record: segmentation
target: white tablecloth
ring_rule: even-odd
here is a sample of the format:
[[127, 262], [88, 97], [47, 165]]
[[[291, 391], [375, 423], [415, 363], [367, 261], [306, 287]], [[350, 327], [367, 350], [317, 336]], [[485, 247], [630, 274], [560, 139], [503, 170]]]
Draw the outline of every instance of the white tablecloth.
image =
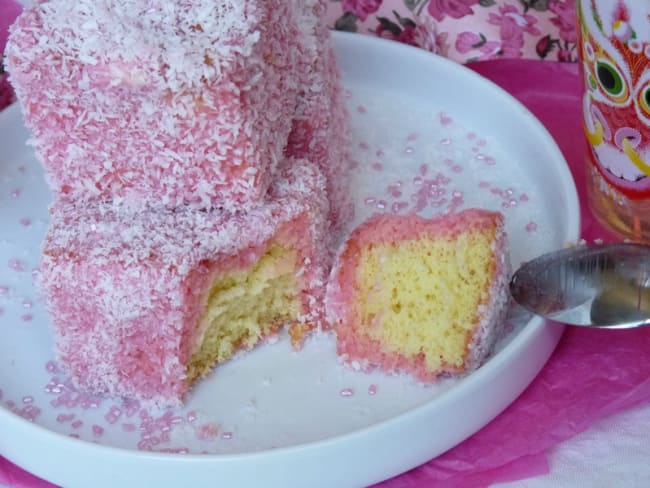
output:
[[612, 488], [650, 488], [650, 403], [645, 405], [602, 419], [586, 431], [553, 448], [549, 454], [551, 472], [547, 475], [536, 478], [495, 485], [499, 488], [561, 488], [565, 487]]

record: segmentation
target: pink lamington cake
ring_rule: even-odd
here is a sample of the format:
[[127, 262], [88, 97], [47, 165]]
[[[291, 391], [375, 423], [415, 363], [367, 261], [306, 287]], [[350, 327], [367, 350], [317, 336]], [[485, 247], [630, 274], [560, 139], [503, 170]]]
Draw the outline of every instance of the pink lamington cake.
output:
[[84, 205], [60, 199], [51, 208], [51, 223], [44, 242], [39, 282], [52, 322], [57, 358], [76, 386], [86, 391], [129, 397], [161, 405], [180, 404], [195, 381], [240, 351], [248, 350], [289, 323], [292, 342], [298, 348], [307, 333], [320, 325], [324, 318], [323, 299], [328, 259], [326, 220], [328, 204], [323, 191], [324, 181], [316, 165], [295, 159], [271, 189], [267, 203], [246, 212], [229, 213], [218, 210], [148, 208], [139, 212], [100, 202]]
[[337, 350], [344, 362], [356, 369], [369, 370], [379, 368], [390, 373], [407, 373], [422, 381], [430, 381], [440, 376], [462, 375], [476, 369], [490, 353], [500, 333], [509, 301], [508, 294], [509, 265], [504, 220], [500, 213], [477, 209], [428, 219], [415, 215], [376, 214], [353, 231], [338, 254], [327, 286], [326, 299], [327, 318], [333, 324], [337, 337]]
[[320, 167], [327, 181], [327, 189], [330, 200], [330, 218], [334, 232], [340, 230], [354, 215], [349, 185], [351, 166], [351, 159], [348, 152], [349, 144], [349, 115], [347, 110], [345, 96], [337, 63], [332, 39], [325, 20], [326, 4], [325, 0], [292, 0], [297, 19], [303, 38], [300, 43], [301, 53], [297, 66], [301, 82], [298, 104], [296, 110], [286, 152], [289, 156], [310, 159]]
[[112, 199], [133, 207], [190, 205], [201, 208], [219, 206], [231, 209], [249, 208], [261, 202], [278, 163], [282, 159], [295, 109], [299, 82], [296, 66], [303, 42], [289, 0], [191, 0], [160, 2], [145, 0], [51, 0], [37, 2], [20, 16], [11, 29], [6, 52], [6, 64], [38, 157], [46, 169], [46, 177], [53, 190], [70, 198]]

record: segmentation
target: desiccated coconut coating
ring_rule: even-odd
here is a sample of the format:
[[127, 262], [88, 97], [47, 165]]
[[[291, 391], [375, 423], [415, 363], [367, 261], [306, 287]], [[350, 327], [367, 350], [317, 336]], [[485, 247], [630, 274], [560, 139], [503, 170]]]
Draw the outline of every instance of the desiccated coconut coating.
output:
[[116, 200], [133, 207], [190, 205], [201, 208], [217, 206], [233, 209], [248, 208], [261, 202], [286, 145], [298, 91], [297, 62], [304, 38], [300, 36], [290, 3], [285, 0], [184, 0], [172, 2], [152, 2], [148, 0], [51, 0], [28, 7], [11, 28], [6, 54], [6, 64], [38, 156], [46, 170], [46, 179], [54, 191], [70, 198]]
[[488, 356], [501, 332], [509, 300], [508, 288], [509, 270], [508, 252], [503, 214], [480, 209], [470, 209], [428, 219], [416, 215], [376, 214], [355, 229], [344, 244], [337, 257], [327, 285], [326, 298], [326, 313], [336, 332], [338, 353], [346, 364], [365, 370], [378, 368], [391, 373], [408, 373], [423, 381], [430, 381], [442, 375], [461, 375], [476, 369]]
[[327, 181], [327, 188], [331, 206], [330, 218], [334, 232], [339, 230], [352, 219], [354, 211], [349, 185], [351, 168], [351, 160], [349, 152], [349, 117], [331, 35], [325, 21], [326, 4], [324, 0], [292, 0], [300, 30], [302, 32], [301, 53], [297, 67], [301, 83], [297, 108], [287, 147], [287, 154], [294, 157], [308, 158], [319, 166]]
[[45, 239], [39, 281], [53, 325], [57, 357], [77, 387], [96, 393], [106, 393], [167, 405], [181, 402], [192, 382], [207, 373], [212, 366], [250, 348], [287, 322], [293, 324], [294, 345], [298, 347], [303, 336], [323, 321], [322, 297], [328, 260], [326, 215], [329, 208], [323, 192], [324, 180], [316, 167], [305, 161], [290, 161], [287, 169], [271, 190], [268, 202], [247, 212], [228, 213], [216, 210], [176, 209], [147, 209], [139, 212], [103, 203], [84, 205], [60, 199], [51, 209], [51, 223]]

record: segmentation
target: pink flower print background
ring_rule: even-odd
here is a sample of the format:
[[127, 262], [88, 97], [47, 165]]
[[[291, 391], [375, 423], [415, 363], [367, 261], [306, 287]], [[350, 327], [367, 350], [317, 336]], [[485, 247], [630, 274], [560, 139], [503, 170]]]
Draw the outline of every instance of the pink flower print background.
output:
[[330, 0], [328, 6], [328, 21], [333, 29], [377, 35], [424, 48], [462, 63], [495, 58], [526, 58], [573, 62], [577, 61], [576, 43], [575, 4], [573, 0]]
[[443, 21], [446, 16], [456, 19], [460, 19], [474, 14], [474, 10], [470, 7], [479, 3], [478, 0], [430, 0], [427, 7], [427, 11], [432, 17], [438, 21]]
[[343, 0], [342, 5], [343, 11], [352, 13], [354, 16], [362, 21], [366, 20], [369, 14], [376, 12], [382, 4], [382, 0]]

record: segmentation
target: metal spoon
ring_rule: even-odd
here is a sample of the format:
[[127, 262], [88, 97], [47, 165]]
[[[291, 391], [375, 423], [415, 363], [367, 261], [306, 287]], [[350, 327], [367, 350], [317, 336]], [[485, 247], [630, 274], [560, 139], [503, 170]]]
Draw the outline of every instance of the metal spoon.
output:
[[510, 292], [515, 301], [528, 310], [552, 320], [573, 325], [623, 329], [650, 325], [650, 246], [627, 243], [590, 246], [579, 246], [550, 253], [527, 262], [516, 271], [510, 282]]

